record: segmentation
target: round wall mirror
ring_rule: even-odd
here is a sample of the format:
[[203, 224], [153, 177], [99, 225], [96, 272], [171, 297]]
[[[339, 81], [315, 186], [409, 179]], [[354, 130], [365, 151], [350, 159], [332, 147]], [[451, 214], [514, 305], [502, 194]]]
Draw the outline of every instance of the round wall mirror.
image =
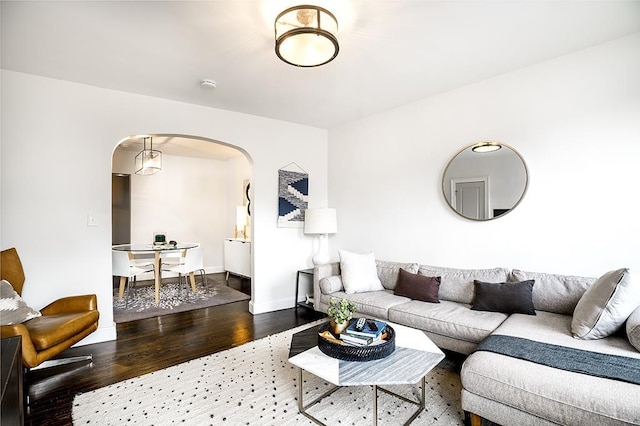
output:
[[522, 157], [517, 151], [508, 145], [496, 142], [483, 142], [466, 147], [456, 154], [446, 167], [442, 182], [444, 197], [451, 208], [460, 215], [468, 219], [481, 221], [494, 219], [506, 214], [515, 208], [523, 198], [528, 186], [529, 175], [526, 165]]

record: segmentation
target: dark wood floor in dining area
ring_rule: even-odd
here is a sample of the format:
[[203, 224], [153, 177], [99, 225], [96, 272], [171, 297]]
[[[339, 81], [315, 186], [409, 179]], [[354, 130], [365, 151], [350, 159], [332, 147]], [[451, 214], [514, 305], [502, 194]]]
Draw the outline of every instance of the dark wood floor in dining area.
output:
[[[30, 399], [29, 407], [25, 411], [25, 425], [72, 425], [72, 405], [75, 394], [89, 391], [227, 349], [322, 318], [324, 315], [303, 307], [255, 315], [249, 313], [247, 300], [224, 305], [125, 323], [117, 324], [117, 340], [74, 348], [64, 351], [63, 356], [93, 354], [93, 363], [76, 366], [30, 372], [25, 376], [25, 389]], [[251, 291], [247, 281], [232, 277], [229, 285], [246, 293]]]

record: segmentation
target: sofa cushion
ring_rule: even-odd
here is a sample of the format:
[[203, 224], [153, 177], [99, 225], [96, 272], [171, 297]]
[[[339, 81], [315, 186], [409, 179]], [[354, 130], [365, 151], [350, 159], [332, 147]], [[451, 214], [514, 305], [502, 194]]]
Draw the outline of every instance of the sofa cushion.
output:
[[622, 327], [629, 316], [640, 304], [640, 282], [636, 283], [632, 278], [630, 271], [626, 267], [613, 271], [607, 272], [602, 276], [587, 290], [578, 303], [575, 309], [572, 322], [572, 330], [574, 337], [582, 339], [598, 339], [609, 336]]
[[389, 308], [389, 320], [398, 323], [433, 333], [458, 339], [477, 344], [494, 331], [508, 316], [502, 313], [470, 310], [468, 304], [441, 300], [441, 303], [437, 304], [413, 300], [406, 303], [393, 306]]
[[441, 283], [439, 289], [439, 299], [453, 301], [462, 303], [471, 304], [473, 300], [474, 292], [474, 280], [478, 280], [486, 282], [504, 282], [508, 280], [509, 270], [505, 268], [479, 269], [461, 269], [420, 265], [418, 273], [427, 276], [441, 276]]
[[9, 325], [22, 323], [31, 319], [41, 316], [40, 312], [28, 306], [21, 297], [17, 293], [9, 282], [5, 280], [0, 280], [0, 321], [1, 325]]
[[534, 272], [530, 272], [514, 269], [511, 273], [511, 281], [521, 282], [527, 280], [535, 280], [535, 285], [533, 291], [533, 303], [536, 310], [572, 315], [575, 308], [578, 302], [587, 289], [595, 282], [596, 278], [544, 273]]
[[343, 286], [342, 279], [340, 275], [332, 276], [322, 278], [319, 283], [320, 288], [323, 294], [331, 294], [335, 292], [343, 290]]
[[416, 300], [433, 303], [439, 303], [438, 296], [438, 291], [440, 284], [440, 277], [429, 277], [422, 275], [408, 272], [401, 268], [399, 270], [398, 281], [394, 290], [394, 294]]
[[532, 299], [532, 293], [534, 286], [534, 280], [528, 280], [516, 283], [488, 283], [476, 280], [474, 281], [475, 293], [473, 303], [471, 309], [473, 310], [497, 312], [501, 312], [509, 314], [515, 313], [519, 313], [531, 315], [536, 315]]
[[341, 273], [343, 285], [347, 294], [351, 294], [363, 292], [379, 291], [384, 289], [377, 274], [375, 256], [373, 252], [365, 254], [358, 254], [339, 249]]
[[344, 298], [348, 299], [356, 305], [356, 316], [370, 317], [382, 319], [388, 319], [388, 310], [395, 305], [403, 304], [411, 300], [408, 298], [394, 295], [391, 291], [387, 290], [382, 291], [358, 293], [354, 294], [348, 294], [344, 292], [337, 292], [330, 295], [321, 295], [321, 302], [328, 305], [331, 297]]
[[627, 320], [626, 325], [626, 331], [629, 342], [640, 352], [640, 307], [635, 309], [635, 310]]
[[[640, 386], [619, 381], [604, 379], [583, 374], [565, 371], [498, 354], [480, 351], [474, 353], [467, 358], [462, 366], [461, 377], [463, 386], [462, 397], [462, 409], [483, 415], [505, 425], [572, 425], [577, 426], [626, 425], [638, 424], [640, 420], [637, 401], [640, 400]], [[530, 413], [530, 417], [518, 419], [508, 411]], [[494, 400], [502, 404], [496, 410], [508, 410], [499, 412], [491, 412], [491, 404]], [[484, 399], [476, 400], [473, 396], [478, 396]]]
[[377, 260], [376, 261], [377, 274], [382, 284], [385, 289], [392, 290], [395, 288], [398, 278], [398, 272], [400, 268], [414, 274], [418, 272], [418, 263], [405, 263]]
[[[640, 413], [637, 402], [640, 397], [640, 387], [633, 384], [565, 371], [498, 354], [480, 351], [473, 354], [465, 360], [461, 374], [463, 385], [463, 409], [473, 411], [476, 407], [466, 402], [465, 391], [484, 397], [548, 420], [554, 424], [589, 425], [636, 424], [640, 418]], [[541, 342], [584, 350], [640, 359], [640, 352], [635, 351], [624, 336], [613, 336], [598, 340], [582, 340], [573, 338], [571, 332], [572, 316], [541, 311], [535, 316], [516, 314], [510, 315], [492, 334], [514, 336]]]

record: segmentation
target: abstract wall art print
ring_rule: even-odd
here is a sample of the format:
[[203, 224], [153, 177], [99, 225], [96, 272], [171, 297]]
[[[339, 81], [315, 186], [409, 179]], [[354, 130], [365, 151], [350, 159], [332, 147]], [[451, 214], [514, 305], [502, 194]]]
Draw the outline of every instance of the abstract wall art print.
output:
[[303, 227], [304, 223], [304, 213], [308, 206], [309, 184], [308, 175], [309, 174], [281, 169], [279, 171], [279, 194], [278, 227], [287, 227], [292, 228]]

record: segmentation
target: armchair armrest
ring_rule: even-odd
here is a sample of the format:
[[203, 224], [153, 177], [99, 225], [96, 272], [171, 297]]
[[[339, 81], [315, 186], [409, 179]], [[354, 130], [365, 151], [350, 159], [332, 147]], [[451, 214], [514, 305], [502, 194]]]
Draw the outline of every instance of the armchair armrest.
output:
[[53, 315], [57, 314], [93, 310], [97, 310], [97, 297], [94, 293], [90, 295], [86, 295], [72, 296], [59, 299], [53, 302], [40, 310], [43, 315]]
[[38, 361], [37, 353], [28, 330], [23, 324], [15, 324], [11, 325], [4, 325], [0, 326], [0, 336], [3, 338], [7, 338], [17, 336], [21, 336], [22, 354], [23, 362], [30, 367], [37, 365]]

